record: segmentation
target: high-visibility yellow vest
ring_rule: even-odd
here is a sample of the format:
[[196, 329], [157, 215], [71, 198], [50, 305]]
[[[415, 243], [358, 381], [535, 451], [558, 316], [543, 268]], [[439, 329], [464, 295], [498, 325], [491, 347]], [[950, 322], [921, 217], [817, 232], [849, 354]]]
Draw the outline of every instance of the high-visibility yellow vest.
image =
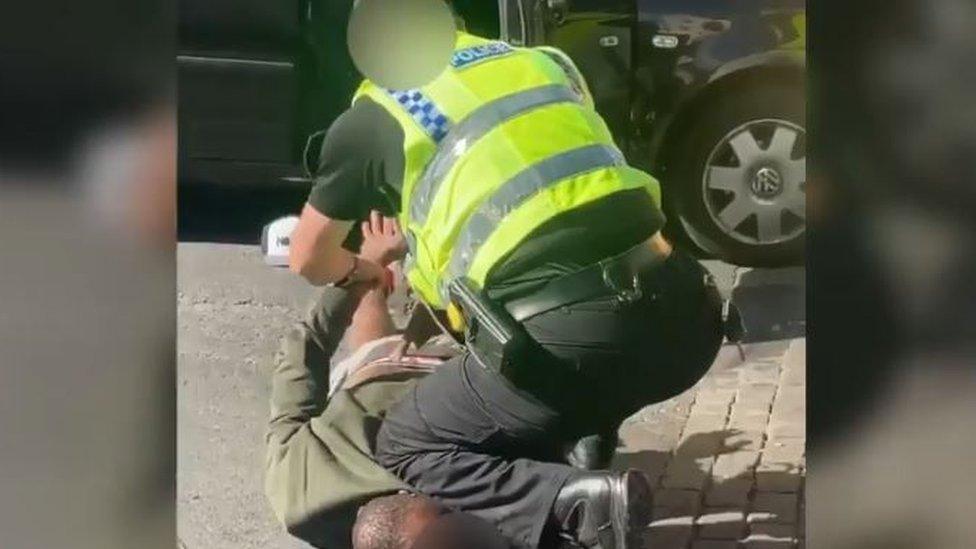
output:
[[443, 309], [447, 303], [447, 286], [455, 277], [466, 276], [482, 288], [493, 268], [536, 228], [556, 216], [617, 192], [644, 188], [660, 204], [659, 184], [648, 174], [628, 166], [604, 122], [596, 112], [582, 77], [566, 55], [553, 49], [515, 47], [460, 32], [450, 66], [430, 84], [414, 90], [387, 90], [365, 80], [353, 98], [369, 97], [397, 119], [404, 130], [404, 166], [400, 222], [408, 241], [407, 277], [413, 289], [431, 306]]

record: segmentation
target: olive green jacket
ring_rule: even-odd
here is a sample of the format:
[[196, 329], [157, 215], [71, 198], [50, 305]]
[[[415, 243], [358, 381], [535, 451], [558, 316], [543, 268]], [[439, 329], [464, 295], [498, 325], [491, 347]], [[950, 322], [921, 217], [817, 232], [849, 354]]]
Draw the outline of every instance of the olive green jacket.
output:
[[380, 378], [350, 389], [340, 389], [328, 398], [329, 363], [350, 320], [357, 302], [345, 290], [326, 288], [306, 320], [292, 328], [284, 338], [272, 377], [270, 426], [267, 436], [265, 492], [277, 517], [291, 534], [315, 546], [337, 549], [351, 548], [350, 533], [358, 508], [369, 499], [409, 488], [373, 460], [375, 437], [385, 412], [415, 383], [420, 374], [408, 373]]

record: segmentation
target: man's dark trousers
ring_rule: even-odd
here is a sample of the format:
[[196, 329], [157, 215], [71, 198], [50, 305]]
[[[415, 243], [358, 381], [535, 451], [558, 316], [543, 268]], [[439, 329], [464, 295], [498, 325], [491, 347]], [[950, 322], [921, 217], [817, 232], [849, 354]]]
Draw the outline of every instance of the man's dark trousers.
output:
[[461, 510], [473, 512], [495, 523], [503, 533], [522, 547], [538, 547], [556, 494], [575, 471], [557, 463], [567, 443], [585, 435], [614, 433], [622, 420], [648, 404], [665, 400], [691, 387], [709, 368], [722, 341], [721, 300], [706, 271], [695, 260], [676, 250], [666, 261], [641, 275], [641, 298], [628, 302], [609, 296], [546, 312], [524, 322], [527, 331], [540, 346], [515, 368], [510, 380], [483, 368], [472, 355], [459, 356], [422, 381], [388, 414], [378, 434], [376, 456], [379, 462], [415, 488]]

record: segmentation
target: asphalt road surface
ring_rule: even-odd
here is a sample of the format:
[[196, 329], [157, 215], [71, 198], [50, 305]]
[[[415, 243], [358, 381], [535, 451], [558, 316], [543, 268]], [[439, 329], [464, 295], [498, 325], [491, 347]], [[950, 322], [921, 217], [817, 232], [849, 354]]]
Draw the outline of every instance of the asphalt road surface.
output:
[[[275, 217], [297, 212], [304, 199], [304, 192], [284, 190], [269, 191], [201, 190], [180, 190], [180, 240], [178, 251], [178, 530], [182, 546], [191, 549], [274, 549], [307, 547], [286, 534], [277, 524], [265, 500], [262, 485], [264, 429], [268, 418], [269, 377], [278, 339], [289, 324], [301, 318], [314, 290], [289, 272], [264, 266], [256, 245], [261, 226]], [[752, 340], [779, 339], [800, 336], [805, 328], [803, 307], [804, 281], [802, 268], [773, 271], [738, 270], [719, 262], [706, 262], [727, 295], [738, 279]]]

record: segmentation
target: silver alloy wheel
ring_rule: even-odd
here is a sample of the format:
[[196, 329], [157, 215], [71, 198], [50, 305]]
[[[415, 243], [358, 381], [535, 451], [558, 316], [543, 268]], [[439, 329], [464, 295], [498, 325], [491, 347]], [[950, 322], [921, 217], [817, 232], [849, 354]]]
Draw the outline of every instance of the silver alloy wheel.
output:
[[703, 177], [703, 198], [709, 215], [725, 234], [740, 242], [753, 245], [770, 245], [789, 241], [802, 234], [805, 229], [805, 130], [794, 123], [778, 119], [762, 119], [748, 122], [729, 132], [713, 149], [707, 159]]

